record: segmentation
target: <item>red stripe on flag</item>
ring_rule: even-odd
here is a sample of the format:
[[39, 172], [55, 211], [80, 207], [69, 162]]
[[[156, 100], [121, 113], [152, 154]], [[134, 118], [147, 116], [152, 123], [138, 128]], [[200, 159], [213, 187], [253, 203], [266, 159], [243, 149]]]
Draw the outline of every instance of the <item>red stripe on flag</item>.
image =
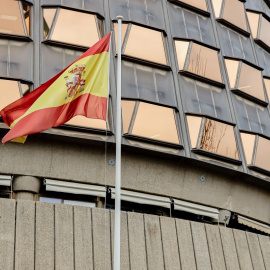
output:
[[83, 115], [89, 118], [96, 119], [101, 119], [106, 120], [107, 108], [107, 98], [95, 96], [87, 93], [82, 95], [76, 99], [68, 103], [58, 107], [53, 107], [39, 110], [32, 113], [26, 116], [19, 121], [6, 135], [2, 140], [3, 144], [13, 139], [24, 136], [40, 132], [63, 124], [70, 120], [73, 117], [77, 115]]

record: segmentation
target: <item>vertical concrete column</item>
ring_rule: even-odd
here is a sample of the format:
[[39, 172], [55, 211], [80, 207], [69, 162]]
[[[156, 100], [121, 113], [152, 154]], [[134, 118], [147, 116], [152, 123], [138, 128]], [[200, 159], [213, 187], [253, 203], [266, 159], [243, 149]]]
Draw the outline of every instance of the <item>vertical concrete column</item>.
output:
[[26, 200], [34, 200], [34, 196], [40, 191], [42, 180], [36, 177], [32, 176], [15, 176], [13, 182], [13, 190], [16, 195], [16, 199], [19, 200], [21, 199]]

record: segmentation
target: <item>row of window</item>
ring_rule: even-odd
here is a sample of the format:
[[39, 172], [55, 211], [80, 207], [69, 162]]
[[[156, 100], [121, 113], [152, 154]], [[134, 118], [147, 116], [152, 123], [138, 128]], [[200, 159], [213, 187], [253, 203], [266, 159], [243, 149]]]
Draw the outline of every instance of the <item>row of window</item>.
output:
[[[122, 52], [127, 59], [122, 63], [123, 69], [123, 97], [136, 100], [123, 100], [122, 104], [123, 124], [124, 135], [128, 137], [140, 137], [172, 144], [180, 144], [181, 139], [178, 125], [176, 108], [177, 106], [171, 72], [163, 68], [170, 66], [170, 59], [167, 52], [162, 23], [160, 22], [160, 30], [145, 28], [141, 24], [158, 27], [150, 24], [152, 1], [143, 1], [144, 9], [139, 8], [144, 14], [146, 19], [139, 24], [129, 23], [123, 23]], [[197, 14], [187, 9], [189, 4], [207, 12], [206, 1], [178, 1], [185, 4], [185, 8], [172, 4], [168, 4], [172, 26], [179, 71], [183, 76], [179, 76], [181, 85], [180, 89], [183, 94], [185, 112], [197, 113], [232, 122], [223, 78], [221, 74], [218, 50], [201, 44], [200, 41], [215, 46], [210, 19], [206, 16]], [[225, 62], [231, 90], [236, 91], [236, 95], [232, 95], [233, 103], [237, 112], [237, 119], [240, 129], [251, 131], [270, 136], [269, 125], [269, 114], [265, 107], [267, 103], [261, 70], [241, 60], [225, 58]], [[53, 45], [69, 45], [74, 48], [89, 47], [97, 41], [104, 35], [102, 21], [98, 15], [61, 8], [51, 8], [43, 8], [44, 14], [44, 42]], [[228, 42], [222, 42], [224, 55], [243, 58], [254, 63], [254, 59], [249, 38], [236, 32], [230, 28], [232, 24], [247, 32], [246, 19], [242, 21], [243, 13], [245, 18], [244, 4], [236, 0], [213, 1], [216, 18], [221, 21], [219, 34], [227, 35]], [[233, 133], [233, 126], [203, 117], [204, 126], [200, 126], [202, 136], [199, 145], [196, 149], [239, 160], [236, 142], [229, 146], [229, 138]], [[50, 46], [42, 44], [42, 58], [45, 66], [42, 70], [42, 82], [46, 81], [80, 56], [82, 52], [68, 48]], [[16, 57], [17, 64], [11, 59], [13, 47], [18, 46], [19, 42], [3, 40], [3, 47], [7, 52], [2, 55], [7, 58], [0, 62], [4, 77], [27, 78], [31, 81], [31, 76], [24, 76], [33, 72], [21, 66], [27, 62], [20, 57]], [[16, 2], [16, 7], [20, 12], [25, 35], [30, 35], [30, 8], [22, 2]], [[66, 124], [102, 129], [106, 129], [106, 124], [100, 121], [87, 119], [78, 116]], [[136, 21], [141, 16], [135, 12], [138, 7], [133, 6], [134, 1], [121, 1], [121, 5], [129, 10], [129, 20]], [[18, 86], [13, 86], [15, 99], [24, 93], [23, 88], [26, 83], [2, 80], [1, 83], [14, 83]], [[263, 16], [259, 15], [257, 30], [253, 27], [252, 34], [257, 31], [257, 38], [267, 45], [267, 41], [262, 34], [262, 22]], [[239, 8], [239, 20], [235, 21], [235, 15], [230, 13], [231, 7]], [[141, 62], [145, 61], [153, 65], [148, 67], [132, 62], [135, 58]], [[153, 14], [160, 8], [157, 1], [153, 1], [156, 9], [152, 9]], [[196, 41], [178, 40], [178, 37], [192, 39]], [[25, 48], [33, 43], [21, 42]], [[7, 96], [7, 101], [3, 100], [3, 105], [10, 103]], [[220, 141], [209, 141], [220, 136]], [[63, 31], [63, 27], [67, 27], [70, 31]], [[176, 26], [175, 22], [185, 27]], [[269, 80], [265, 77], [265, 85]], [[28, 48], [28, 54], [33, 50]], [[84, 29], [87, 24], [86, 35]], [[22, 33], [12, 33], [22, 35]]]

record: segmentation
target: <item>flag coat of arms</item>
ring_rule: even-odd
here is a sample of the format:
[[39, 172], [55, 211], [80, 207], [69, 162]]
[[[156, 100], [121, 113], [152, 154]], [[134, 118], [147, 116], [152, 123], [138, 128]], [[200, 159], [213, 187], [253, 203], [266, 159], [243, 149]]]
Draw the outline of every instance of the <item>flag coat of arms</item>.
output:
[[24, 142], [27, 135], [37, 133], [64, 124], [76, 115], [82, 115], [89, 118], [106, 120], [109, 88], [109, 56], [110, 40], [111, 34], [108, 34], [88, 50], [79, 58], [73, 63], [54, 77], [27, 95], [5, 107], [0, 113], [4, 121], [11, 129], [2, 140], [3, 144], [11, 140], [17, 139], [18, 142]]

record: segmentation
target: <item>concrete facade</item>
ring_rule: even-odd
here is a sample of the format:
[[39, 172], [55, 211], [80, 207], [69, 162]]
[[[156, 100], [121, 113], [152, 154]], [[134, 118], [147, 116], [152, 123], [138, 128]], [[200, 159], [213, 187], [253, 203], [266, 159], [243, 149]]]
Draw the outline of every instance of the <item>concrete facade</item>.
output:
[[[1, 252], [0, 269], [16, 269], [20, 270], [43, 269], [50, 270], [57, 269], [103, 269], [112, 269], [113, 235], [113, 211], [98, 209], [94, 209], [78, 206], [56, 205], [45, 203], [20, 200], [19, 201], [0, 199], [0, 210], [1, 214], [0, 229], [0, 242]], [[269, 255], [270, 251], [270, 241], [269, 237], [232, 229], [184, 220], [133, 213], [122, 212], [122, 237], [121, 242], [122, 254], [121, 261], [122, 269], [144, 269], [153, 270], [160, 269], [191, 270], [235, 270], [239, 269], [250, 270], [260, 269], [265, 270], [270, 269]]]

